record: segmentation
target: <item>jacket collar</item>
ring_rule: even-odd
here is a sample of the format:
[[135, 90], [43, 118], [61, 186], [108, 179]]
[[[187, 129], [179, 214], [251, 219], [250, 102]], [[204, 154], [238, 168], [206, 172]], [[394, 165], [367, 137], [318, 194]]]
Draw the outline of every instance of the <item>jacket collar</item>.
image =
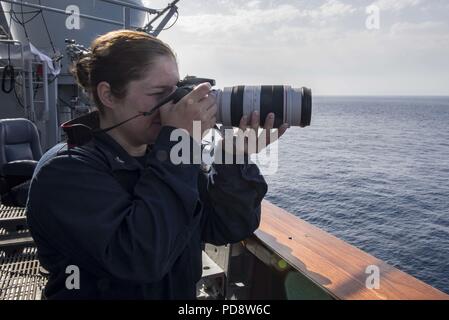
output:
[[[106, 157], [112, 170], [143, 170], [141, 163], [127, 153], [125, 149], [108, 134], [104, 132], [93, 133], [100, 128], [99, 112], [95, 111], [65, 123], [62, 126], [67, 135], [68, 139], [67, 143], [69, 149], [77, 147], [83, 148], [83, 146], [91, 145], [100, 150]], [[148, 156], [151, 149], [150, 145], [145, 156]]]

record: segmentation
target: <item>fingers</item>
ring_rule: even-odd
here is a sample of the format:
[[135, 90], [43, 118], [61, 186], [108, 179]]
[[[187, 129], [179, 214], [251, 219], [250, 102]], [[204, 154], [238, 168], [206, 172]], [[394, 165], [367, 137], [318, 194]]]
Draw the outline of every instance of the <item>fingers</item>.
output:
[[203, 113], [202, 118], [204, 121], [208, 122], [213, 121], [215, 126], [217, 111], [218, 113], [218, 106], [215, 104], [212, 105], [212, 106]]
[[283, 124], [279, 129], [278, 134], [278, 138], [279, 138], [284, 135], [287, 130], [290, 126], [289, 124]]
[[269, 113], [266, 118], [264, 128], [265, 130], [269, 130], [273, 129], [275, 120], [275, 114], [273, 113]]
[[[250, 116], [244, 115], [240, 121], [239, 128], [244, 131], [248, 130], [248, 125], [253, 129], [258, 130], [260, 126], [260, 117], [259, 113], [255, 110]], [[266, 119], [264, 128], [268, 130], [271, 130], [274, 126], [275, 118], [275, 114], [273, 113], [269, 113], [271, 114], [268, 114]], [[248, 119], [250, 120], [250, 124], [248, 124]]]
[[[212, 103], [212, 105], [206, 109], [204, 110], [206, 111], [201, 112], [201, 121], [203, 126], [205, 130], [207, 130], [215, 126], [217, 119], [218, 107], [216, 103]], [[206, 106], [208, 105], [206, 102]]]
[[264, 130], [264, 132], [266, 139], [266, 146], [267, 146], [275, 142], [282, 137], [290, 126], [288, 124], [284, 124], [275, 132], [273, 132], [272, 128]]
[[[275, 113], [269, 113], [266, 118], [263, 132], [258, 136], [258, 131], [260, 127], [260, 115], [258, 112], [254, 112], [248, 117], [243, 117], [240, 122], [239, 129], [240, 127], [241, 132], [246, 132], [249, 126], [255, 132], [258, 139], [265, 139], [266, 143], [266, 146], [276, 141], [281, 134], [285, 133], [286, 128], [282, 128], [282, 132], [278, 132], [280, 135], [272, 135], [272, 131], [274, 126], [275, 120]], [[250, 151], [248, 148], [248, 152], [256, 153], [260, 151], [256, 146], [255, 150]], [[251, 121], [248, 125], [248, 118]]]
[[266, 144], [267, 147], [270, 143], [274, 142], [271, 136], [271, 132], [273, 128], [275, 119], [275, 114], [273, 113], [269, 113], [266, 118], [265, 123], [264, 129], [260, 136], [261, 139], [265, 138]]
[[[200, 112], [203, 113], [207, 112], [210, 109], [216, 105], [216, 99], [212, 96], [209, 95], [200, 100], [197, 104], [198, 107]], [[217, 109], [216, 113], [218, 111]]]
[[259, 112], [256, 111], [252, 113], [251, 118], [251, 122], [250, 126], [254, 131], [255, 129], [256, 135], [258, 132], [258, 130], [260, 126], [260, 116]]
[[193, 91], [184, 97], [181, 101], [184, 100], [188, 105], [192, 105], [198, 102], [199, 102], [205, 98], [211, 90], [212, 86], [208, 83], [205, 83], [198, 85]]
[[248, 126], [248, 121], [249, 117], [246, 115], [242, 117], [240, 121], [239, 128], [241, 131], [245, 132], [247, 130]]
[[206, 97], [208, 98], [204, 98], [198, 105], [199, 107], [200, 117], [202, 122], [209, 128], [213, 127], [216, 123], [216, 118], [218, 111], [218, 107], [216, 103], [215, 102], [214, 98]]
[[154, 115], [159, 113], [162, 116], [164, 116], [168, 114], [174, 110], [175, 108], [175, 104], [171, 101], [169, 102], [158, 109], [157, 110], [151, 109], [149, 112], [149, 114]]

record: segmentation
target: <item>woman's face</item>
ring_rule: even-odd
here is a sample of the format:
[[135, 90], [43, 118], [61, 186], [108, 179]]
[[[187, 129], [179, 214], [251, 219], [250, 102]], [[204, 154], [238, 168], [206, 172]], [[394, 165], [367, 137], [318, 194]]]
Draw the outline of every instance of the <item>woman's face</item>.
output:
[[[142, 112], [150, 112], [157, 104], [157, 103], [174, 91], [179, 80], [179, 73], [177, 64], [174, 58], [167, 56], [161, 56], [156, 59], [151, 67], [147, 69], [142, 80], [131, 81], [128, 86], [126, 98], [120, 100], [120, 104], [114, 111], [117, 123], [124, 121]], [[152, 116], [143, 117], [139, 117], [131, 121], [119, 128], [122, 136], [133, 146], [139, 146], [147, 144], [153, 144], [158, 136], [161, 129], [161, 121], [159, 112], [155, 112]]]

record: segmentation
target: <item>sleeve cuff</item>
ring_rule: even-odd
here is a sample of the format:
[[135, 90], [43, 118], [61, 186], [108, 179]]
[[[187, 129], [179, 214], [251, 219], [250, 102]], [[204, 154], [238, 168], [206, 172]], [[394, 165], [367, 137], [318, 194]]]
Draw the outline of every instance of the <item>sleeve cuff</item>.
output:
[[258, 167], [254, 164], [245, 164], [231, 165], [227, 165], [213, 164], [215, 174], [214, 181], [229, 181], [233, 180], [237, 177], [248, 181], [266, 184], [265, 180]]

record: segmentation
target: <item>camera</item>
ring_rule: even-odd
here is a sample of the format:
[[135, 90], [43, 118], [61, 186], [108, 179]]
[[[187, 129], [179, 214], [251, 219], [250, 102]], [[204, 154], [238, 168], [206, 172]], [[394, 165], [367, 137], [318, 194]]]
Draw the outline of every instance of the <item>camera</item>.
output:
[[[312, 114], [312, 93], [310, 88], [295, 88], [285, 85], [267, 85], [255, 86], [239, 85], [241, 86], [227, 87], [222, 90], [213, 90], [210, 94], [215, 96], [218, 107], [217, 123], [227, 126], [238, 127], [241, 119], [244, 115], [248, 115], [255, 111], [259, 112], [261, 119], [261, 125], [264, 126], [265, 120], [269, 113], [274, 113], [275, 117], [274, 128], [279, 128], [282, 124], [287, 123], [291, 126], [305, 127], [310, 126]], [[212, 79], [193, 77], [195, 76], [188, 76], [177, 84], [177, 90], [169, 97], [174, 103], [178, 102], [198, 85], [202, 83], [210, 83], [212, 87], [216, 85], [216, 81]]]

